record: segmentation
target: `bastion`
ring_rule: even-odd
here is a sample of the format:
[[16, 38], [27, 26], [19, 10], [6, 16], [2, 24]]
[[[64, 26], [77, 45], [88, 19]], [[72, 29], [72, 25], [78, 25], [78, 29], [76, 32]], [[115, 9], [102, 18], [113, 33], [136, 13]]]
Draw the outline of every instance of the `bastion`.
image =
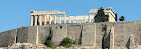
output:
[[6, 47], [10, 46], [15, 43], [23, 43], [40, 44], [44, 44], [45, 41], [49, 35], [50, 31], [53, 33], [52, 39], [53, 43], [58, 44], [62, 41], [63, 38], [68, 37], [73, 40], [75, 40], [78, 44], [79, 42], [81, 46], [89, 46], [100, 47], [101, 49], [102, 45], [102, 39], [104, 32], [103, 33], [102, 29], [106, 23], [108, 31], [108, 37], [107, 41], [109, 42], [106, 43], [106, 47], [111, 49], [122, 48], [120, 47], [125, 48], [134, 48], [138, 46], [139, 45], [141, 45], [141, 28], [140, 24], [141, 26], [141, 21], [129, 21], [127, 22], [109, 22], [93, 23], [76, 24], [56, 24], [52, 25], [50, 24], [42, 26], [33, 26], [23, 27], [19, 28], [6, 31], [0, 33], [0, 47]]

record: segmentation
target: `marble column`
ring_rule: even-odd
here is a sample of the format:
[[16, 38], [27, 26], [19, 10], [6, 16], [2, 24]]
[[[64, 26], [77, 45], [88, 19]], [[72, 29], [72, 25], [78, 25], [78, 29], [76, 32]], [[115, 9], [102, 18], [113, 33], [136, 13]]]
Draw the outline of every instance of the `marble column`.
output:
[[79, 23], [79, 20], [77, 20], [77, 23]]
[[51, 24], [52, 18], [51, 19], [51, 14], [49, 14], [49, 24]]
[[31, 15], [31, 26], [33, 26], [33, 15]]
[[73, 21], [71, 22], [76, 23], [76, 21]]
[[[96, 15], [96, 13], [94, 13], [94, 18]], [[94, 21], [95, 23], [95, 18]]]
[[89, 13], [89, 24], [91, 21], [91, 13]]
[[86, 23], [86, 17], [84, 17], [83, 23]]
[[56, 14], [54, 14], [54, 24], [56, 24]]
[[61, 14], [59, 14], [59, 24], [61, 24]]
[[69, 17], [69, 19], [68, 23], [71, 23], [71, 17]]
[[112, 15], [113, 14], [109, 13], [109, 22], [113, 22], [112, 19]]
[[81, 19], [81, 23], [84, 23], [83, 19], [82, 21]]
[[46, 16], [45, 14], [44, 19], [44, 25], [46, 25], [47, 14]]
[[42, 15], [39, 15], [39, 25], [42, 26]]
[[66, 14], [64, 14], [64, 25], [66, 22]]
[[35, 24], [33, 25], [37, 26], [37, 19], [38, 15], [35, 16], [35, 22], [34, 20]]
[[74, 21], [71, 22], [74, 23]]

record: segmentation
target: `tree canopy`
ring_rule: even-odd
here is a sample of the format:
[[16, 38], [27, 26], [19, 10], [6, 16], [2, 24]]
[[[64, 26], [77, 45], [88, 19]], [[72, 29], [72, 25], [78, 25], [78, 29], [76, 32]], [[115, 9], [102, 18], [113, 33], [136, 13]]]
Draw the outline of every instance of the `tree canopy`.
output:
[[119, 19], [120, 21], [124, 21], [125, 19], [124, 15], [123, 17], [122, 15]]
[[106, 15], [105, 16], [104, 9], [101, 7], [98, 11], [95, 17], [94, 18], [95, 22], [107, 22], [108, 21], [108, 17], [110, 16]]

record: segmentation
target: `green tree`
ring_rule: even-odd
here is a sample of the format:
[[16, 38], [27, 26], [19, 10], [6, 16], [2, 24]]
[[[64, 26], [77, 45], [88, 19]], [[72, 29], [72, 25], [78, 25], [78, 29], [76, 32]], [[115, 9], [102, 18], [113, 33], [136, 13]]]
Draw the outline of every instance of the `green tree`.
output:
[[67, 48], [71, 47], [73, 43], [73, 39], [72, 41], [71, 39], [67, 37], [65, 38], [61, 41], [60, 46], [63, 46]]
[[110, 16], [106, 15], [105, 16], [104, 9], [101, 7], [98, 11], [95, 17], [94, 18], [95, 22], [107, 22], [108, 21], [108, 17]]
[[119, 19], [120, 21], [124, 21], [125, 19], [124, 15], [123, 17], [122, 15]]

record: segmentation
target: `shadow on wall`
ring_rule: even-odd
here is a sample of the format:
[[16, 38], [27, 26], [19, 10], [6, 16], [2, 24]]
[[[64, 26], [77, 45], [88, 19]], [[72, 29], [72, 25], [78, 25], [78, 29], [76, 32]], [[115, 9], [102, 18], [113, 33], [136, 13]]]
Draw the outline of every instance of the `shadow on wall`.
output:
[[130, 43], [130, 36], [127, 42], [126, 47], [129, 49]]
[[110, 48], [110, 39], [111, 29], [108, 34], [108, 36], [106, 40], [107, 41], [106, 44], [106, 48]]

